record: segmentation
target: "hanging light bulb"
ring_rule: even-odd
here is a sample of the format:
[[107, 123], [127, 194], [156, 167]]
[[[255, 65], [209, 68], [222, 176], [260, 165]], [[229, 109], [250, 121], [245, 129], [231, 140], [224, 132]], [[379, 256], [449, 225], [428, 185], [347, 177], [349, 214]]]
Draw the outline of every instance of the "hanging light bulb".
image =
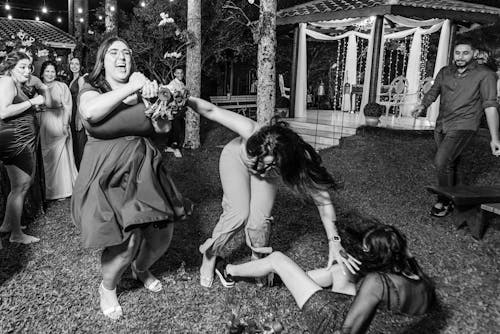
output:
[[5, 4], [5, 10], [10, 10], [11, 8], [8, 2]]
[[141, 1], [140, 5], [143, 7], [147, 6], [146, 5], [146, 2], [145, 1]]
[[78, 11], [79, 14], [83, 13], [83, 10], [80, 6], [77, 11]]
[[10, 21], [12, 18], [13, 18], [11, 14], [10, 14], [7, 16]]
[[113, 11], [111, 12], [115, 11], [115, 7], [114, 6], [110, 6], [110, 11]]
[[63, 22], [62, 21], [61, 17], [57, 17], [57, 22], [59, 23]]
[[85, 19], [81, 18], [80, 17], [79, 22], [83, 23], [85, 21], [83, 20]]
[[46, 14], [48, 11], [47, 7], [45, 6], [43, 6], [41, 10], [42, 12], [42, 13]]
[[103, 18], [102, 14], [101, 16], [100, 14], [98, 17], [99, 20], [102, 20]]
[[40, 21], [40, 17], [38, 16], [36, 16], [35, 19], [36, 21]]

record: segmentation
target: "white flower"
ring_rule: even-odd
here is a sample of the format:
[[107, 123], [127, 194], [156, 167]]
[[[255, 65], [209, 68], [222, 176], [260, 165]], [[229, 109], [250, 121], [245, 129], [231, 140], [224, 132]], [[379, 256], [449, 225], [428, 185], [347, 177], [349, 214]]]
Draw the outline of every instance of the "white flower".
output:
[[182, 57], [182, 53], [178, 52], [167, 52], [164, 54], [164, 58], [177, 58], [177, 59]]
[[174, 23], [174, 19], [170, 17], [169, 16], [167, 13], [161, 12], [163, 13], [160, 13], [161, 20], [158, 25], [161, 26], [166, 25], [168, 23]]
[[4, 57], [8, 54], [7, 53], [6, 51], [0, 51], [0, 57]]

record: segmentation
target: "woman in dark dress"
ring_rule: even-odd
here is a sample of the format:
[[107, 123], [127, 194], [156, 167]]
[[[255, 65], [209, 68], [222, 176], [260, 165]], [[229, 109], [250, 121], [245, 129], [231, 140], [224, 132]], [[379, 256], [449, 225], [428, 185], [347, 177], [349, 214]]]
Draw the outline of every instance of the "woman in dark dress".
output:
[[[10, 233], [10, 242], [27, 244], [38, 242], [38, 238], [23, 233], [21, 229], [21, 219], [25, 197], [32, 183], [36, 165], [36, 149], [38, 133], [38, 127], [35, 115], [35, 107], [43, 104], [50, 99], [47, 86], [42, 83], [39, 79], [31, 75], [31, 60], [29, 56], [22, 52], [15, 51], [8, 54], [0, 66], [0, 91], [2, 95], [0, 102], [0, 159], [5, 165], [9, 178], [11, 189], [7, 199], [4, 221], [0, 227], [0, 232]], [[37, 92], [43, 94], [34, 96]]]
[[[82, 232], [82, 240], [85, 247], [104, 248], [101, 259], [102, 281], [99, 287], [101, 311], [112, 320], [120, 318], [123, 312], [116, 295], [116, 286], [125, 270], [130, 264], [134, 278], [140, 280], [149, 291], [158, 292], [162, 290], [162, 283], [148, 270], [168, 249], [173, 233], [173, 222], [183, 219], [191, 213], [192, 204], [183, 198], [169, 176], [160, 153], [147, 137], [128, 134], [123, 131], [111, 138], [109, 131], [107, 139], [99, 139], [89, 135], [84, 152], [72, 199], [72, 218]], [[84, 126], [91, 134], [94, 127], [101, 127], [130, 110], [132, 105], [139, 106], [137, 111], [144, 120], [145, 107], [139, 102], [137, 93], [141, 91], [144, 98], [152, 97], [158, 94], [158, 84], [147, 80], [140, 72], [135, 72], [132, 53], [126, 42], [119, 38], [113, 37], [102, 42], [97, 53], [96, 64], [80, 91], [79, 98], [80, 112]], [[169, 131], [170, 121], [161, 121], [148, 126], [159, 131]], [[140, 124], [132, 124], [137, 128]]]
[[70, 123], [71, 132], [73, 140], [73, 152], [77, 168], [79, 170], [84, 148], [87, 140], [87, 136], [78, 112], [78, 107], [77, 100], [79, 91], [84, 82], [84, 78], [82, 75], [82, 67], [79, 58], [73, 57], [69, 63], [69, 67], [72, 76], [71, 80], [68, 84], [72, 97], [73, 104], [72, 107], [72, 113]]
[[[383, 225], [368, 230], [363, 236], [362, 255], [357, 256], [362, 262], [360, 270], [360, 280], [356, 286], [337, 264], [330, 268], [317, 269], [306, 273], [298, 265], [285, 255], [279, 252], [275, 252], [262, 259], [237, 265], [226, 264], [219, 260], [216, 266], [218, 272], [225, 276], [258, 277], [273, 272], [278, 274], [291, 293], [304, 314], [305, 321], [310, 333], [320, 334], [325, 333], [352, 334], [366, 332], [378, 308], [382, 306], [392, 311], [412, 315], [420, 315], [426, 313], [434, 303], [435, 297], [433, 285], [429, 278], [423, 273], [418, 264], [408, 251], [406, 239], [395, 227]], [[331, 286], [331, 291], [322, 289]], [[355, 295], [354, 300], [346, 295]]]

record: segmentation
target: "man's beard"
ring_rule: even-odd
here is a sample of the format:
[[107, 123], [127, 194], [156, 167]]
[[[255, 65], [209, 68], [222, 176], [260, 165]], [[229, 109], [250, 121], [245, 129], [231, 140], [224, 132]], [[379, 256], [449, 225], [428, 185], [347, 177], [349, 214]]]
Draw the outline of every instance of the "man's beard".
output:
[[457, 68], [464, 68], [468, 66], [473, 60], [472, 58], [470, 61], [460, 61], [461, 64], [459, 65], [456, 60], [454, 62]]

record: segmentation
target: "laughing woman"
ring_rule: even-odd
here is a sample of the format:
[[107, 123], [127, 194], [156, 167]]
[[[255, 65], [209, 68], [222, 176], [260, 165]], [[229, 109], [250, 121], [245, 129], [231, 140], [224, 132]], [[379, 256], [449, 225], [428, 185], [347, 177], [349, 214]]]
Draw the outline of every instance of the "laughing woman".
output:
[[[162, 284], [148, 269], [165, 253], [171, 242], [174, 222], [186, 218], [193, 206], [179, 192], [171, 179], [163, 162], [161, 154], [148, 138], [122, 129], [114, 134], [109, 125], [131, 110], [144, 121], [145, 108], [139, 100], [139, 90], [145, 98], [158, 95], [158, 85], [148, 80], [140, 72], [135, 72], [132, 51], [123, 39], [112, 37], [102, 42], [98, 50], [96, 63], [80, 91], [79, 104], [83, 123], [90, 135], [86, 144], [72, 199], [72, 218], [82, 232], [82, 240], [85, 247], [104, 248], [101, 258], [102, 281], [99, 287], [100, 305], [103, 314], [112, 319], [119, 319], [124, 314], [116, 296], [116, 287], [124, 271], [130, 266], [134, 277], [143, 283], [144, 287], [152, 292], [161, 292]], [[153, 128], [159, 131], [168, 131], [171, 126], [169, 120], [152, 123], [146, 118], [145, 135]], [[95, 128], [109, 127], [96, 139]], [[136, 132], [140, 125], [129, 119], [129, 123]]]
[[[0, 102], [0, 159], [5, 165], [9, 178], [11, 189], [7, 199], [4, 221], [0, 227], [0, 232], [10, 233], [10, 242], [27, 244], [37, 242], [38, 238], [25, 234], [21, 231], [21, 219], [25, 197], [33, 181], [36, 163], [36, 148], [38, 132], [38, 126], [35, 115], [35, 106], [40, 106], [50, 99], [47, 86], [43, 84], [38, 78], [31, 76], [31, 58], [23, 52], [14, 51], [8, 54], [0, 65], [0, 91], [2, 95]], [[27, 85], [29, 81], [34, 89], [32, 89]], [[31, 95], [37, 92], [43, 95]]]
[[45, 61], [41, 67], [41, 77], [44, 83], [48, 86], [52, 99], [52, 103], [46, 106], [45, 112], [39, 114], [40, 126], [40, 137], [43, 159], [45, 178], [45, 188], [46, 198], [50, 200], [63, 199], [72, 195], [73, 187], [78, 173], [75, 164], [72, 148], [73, 147], [70, 129], [70, 123], [72, 107], [72, 99], [70, 90], [66, 84], [56, 80], [57, 66], [53, 61]]

